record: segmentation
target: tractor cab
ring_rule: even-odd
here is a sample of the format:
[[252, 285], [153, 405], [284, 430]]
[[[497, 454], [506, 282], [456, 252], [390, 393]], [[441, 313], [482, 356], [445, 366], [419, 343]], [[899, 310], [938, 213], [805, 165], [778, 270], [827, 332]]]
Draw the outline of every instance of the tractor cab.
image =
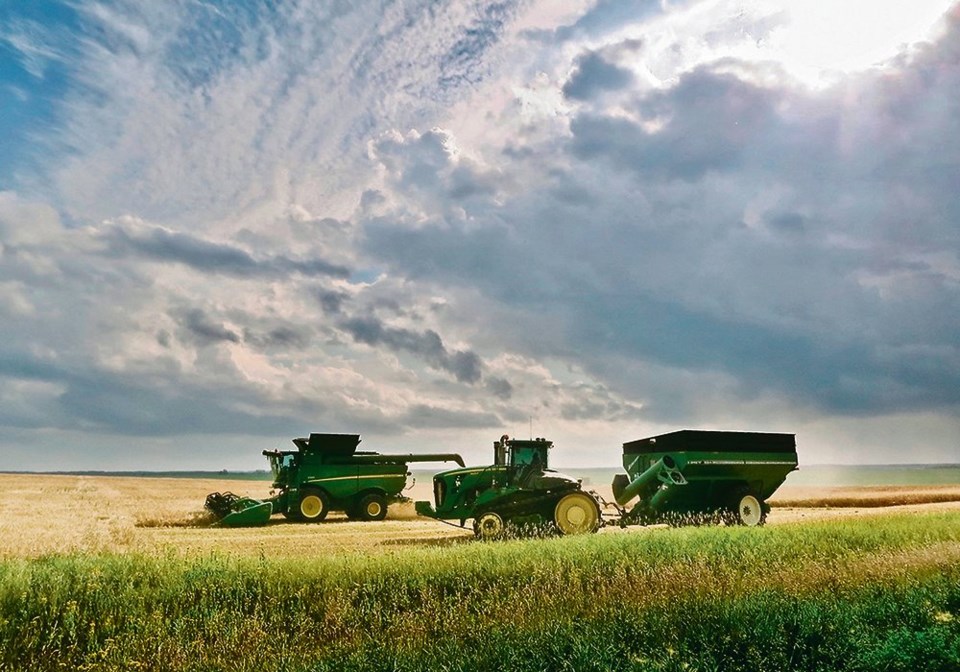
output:
[[514, 469], [523, 469], [529, 467], [539, 471], [546, 470], [548, 466], [548, 450], [553, 446], [553, 442], [543, 438], [528, 440], [511, 439], [505, 434], [500, 440], [494, 443], [494, 463], [498, 466], [508, 466]]

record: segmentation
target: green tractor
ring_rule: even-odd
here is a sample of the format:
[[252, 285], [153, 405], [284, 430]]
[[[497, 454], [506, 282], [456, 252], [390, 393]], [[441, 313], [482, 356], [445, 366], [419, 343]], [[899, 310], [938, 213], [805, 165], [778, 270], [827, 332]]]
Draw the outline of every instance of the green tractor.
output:
[[434, 518], [459, 520], [463, 526], [467, 519], [473, 519], [473, 529], [478, 538], [487, 540], [502, 537], [509, 527], [536, 527], [558, 532], [565, 535], [597, 532], [602, 523], [599, 503], [594, 495], [582, 490], [581, 481], [548, 468], [549, 450], [554, 444], [546, 439], [516, 440], [505, 435], [494, 443], [494, 464], [484, 467], [454, 469], [437, 474], [433, 479], [435, 506], [427, 501], [418, 501], [415, 506], [420, 515]]
[[356, 450], [361, 440], [360, 435], [313, 433], [307, 438], [292, 439], [297, 450], [263, 451], [270, 463], [274, 479], [274, 495], [266, 500], [258, 500], [227, 493], [210, 493], [204, 506], [217, 516], [219, 524], [225, 526], [245, 526], [266, 524], [273, 514], [279, 513], [292, 520], [314, 522], [324, 521], [330, 511], [344, 511], [350, 519], [369, 521], [382, 520], [386, 517], [389, 505], [402, 500], [401, 492], [406, 486], [409, 462], [451, 461], [463, 466], [462, 458], [456, 454], [414, 454], [390, 455]]

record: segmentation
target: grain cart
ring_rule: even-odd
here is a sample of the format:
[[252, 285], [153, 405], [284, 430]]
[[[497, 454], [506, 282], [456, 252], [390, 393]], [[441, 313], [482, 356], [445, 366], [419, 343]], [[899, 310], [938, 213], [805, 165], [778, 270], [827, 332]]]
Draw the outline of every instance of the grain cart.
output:
[[[627, 473], [615, 476], [612, 486], [621, 525], [635, 524], [696, 522], [710, 520], [750, 526], [763, 524], [770, 507], [766, 501], [798, 465], [794, 434], [720, 431], [681, 430], [623, 444], [623, 465]], [[636, 499], [630, 509], [625, 507]]]
[[205, 506], [217, 516], [221, 525], [238, 526], [265, 524], [273, 514], [279, 513], [293, 520], [312, 522], [322, 521], [330, 511], [345, 511], [348, 517], [359, 520], [384, 520], [389, 504], [399, 501], [409, 475], [408, 466], [410, 462], [451, 461], [463, 466], [462, 458], [456, 454], [412, 454], [390, 455], [356, 450], [361, 440], [360, 435], [313, 433], [307, 438], [292, 439], [296, 450], [262, 452], [268, 458], [273, 474], [273, 496], [265, 501], [239, 497], [230, 493], [213, 493], [207, 497]]
[[507, 526], [541, 526], [553, 528], [563, 534], [593, 533], [601, 526], [600, 505], [593, 495], [582, 490], [580, 481], [548, 468], [549, 449], [554, 445], [546, 439], [516, 440], [505, 435], [494, 443], [494, 464], [484, 467], [454, 469], [439, 473], [433, 478], [435, 506], [427, 501], [418, 501], [415, 506], [418, 514], [438, 519], [458, 519], [462, 525], [472, 517], [474, 532], [479, 539], [492, 539], [502, 536]]

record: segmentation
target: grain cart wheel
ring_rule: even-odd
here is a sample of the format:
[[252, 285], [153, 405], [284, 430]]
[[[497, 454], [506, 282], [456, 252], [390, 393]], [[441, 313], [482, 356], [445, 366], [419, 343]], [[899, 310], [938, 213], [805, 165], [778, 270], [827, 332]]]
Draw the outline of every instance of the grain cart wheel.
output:
[[484, 541], [490, 541], [501, 537], [504, 532], [504, 522], [501, 516], [494, 512], [487, 512], [482, 514], [474, 520], [474, 531], [477, 538]]
[[554, 510], [554, 519], [557, 527], [563, 535], [581, 534], [594, 532], [599, 528], [600, 516], [599, 508], [594, 498], [583, 492], [575, 492], [564, 496], [557, 503]]
[[308, 522], [318, 522], [324, 520], [329, 512], [330, 506], [329, 497], [323, 490], [311, 490], [302, 491], [298, 505], [298, 513], [300, 518]]
[[735, 513], [734, 520], [736, 524], [746, 526], [757, 526], [762, 525], [765, 521], [766, 515], [760, 502], [753, 494], [743, 494], [739, 499]]
[[387, 514], [387, 503], [385, 497], [378, 493], [370, 493], [361, 498], [357, 506], [356, 511], [360, 520], [369, 521], [379, 521], [384, 519]]

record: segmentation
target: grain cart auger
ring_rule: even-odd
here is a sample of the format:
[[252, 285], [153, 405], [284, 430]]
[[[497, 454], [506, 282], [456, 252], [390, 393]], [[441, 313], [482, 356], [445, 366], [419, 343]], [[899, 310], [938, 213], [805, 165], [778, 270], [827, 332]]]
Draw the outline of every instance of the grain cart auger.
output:
[[418, 514], [438, 519], [459, 520], [461, 525], [472, 518], [475, 535], [483, 540], [501, 537], [508, 526], [551, 528], [564, 535], [595, 532], [601, 525], [600, 506], [594, 495], [582, 490], [580, 481], [548, 468], [549, 449], [554, 445], [546, 439], [524, 440], [510, 439], [505, 435], [494, 443], [494, 464], [484, 467], [463, 468], [441, 472], [434, 477], [434, 504], [428, 501], [417, 501], [416, 508]]
[[356, 450], [361, 440], [360, 435], [311, 433], [309, 437], [293, 439], [296, 450], [278, 451], [262, 451], [269, 461], [274, 477], [272, 498], [262, 500], [240, 497], [231, 493], [211, 493], [204, 504], [218, 519], [218, 524], [225, 526], [249, 526], [266, 524], [273, 514], [279, 513], [290, 519], [309, 522], [323, 521], [330, 511], [344, 511], [349, 518], [359, 520], [384, 520], [389, 504], [403, 500], [401, 493], [409, 478], [408, 464], [412, 462], [442, 462], [451, 461], [463, 466], [463, 459], [458, 454], [407, 454], [391, 455]]
[[[791, 434], [721, 431], [681, 430], [623, 444], [623, 465], [627, 473], [615, 476], [612, 486], [622, 526], [632, 524], [701, 522], [709, 520], [749, 526], [762, 525], [770, 508], [766, 501], [798, 465], [795, 436]], [[625, 507], [636, 499], [630, 509]]]

